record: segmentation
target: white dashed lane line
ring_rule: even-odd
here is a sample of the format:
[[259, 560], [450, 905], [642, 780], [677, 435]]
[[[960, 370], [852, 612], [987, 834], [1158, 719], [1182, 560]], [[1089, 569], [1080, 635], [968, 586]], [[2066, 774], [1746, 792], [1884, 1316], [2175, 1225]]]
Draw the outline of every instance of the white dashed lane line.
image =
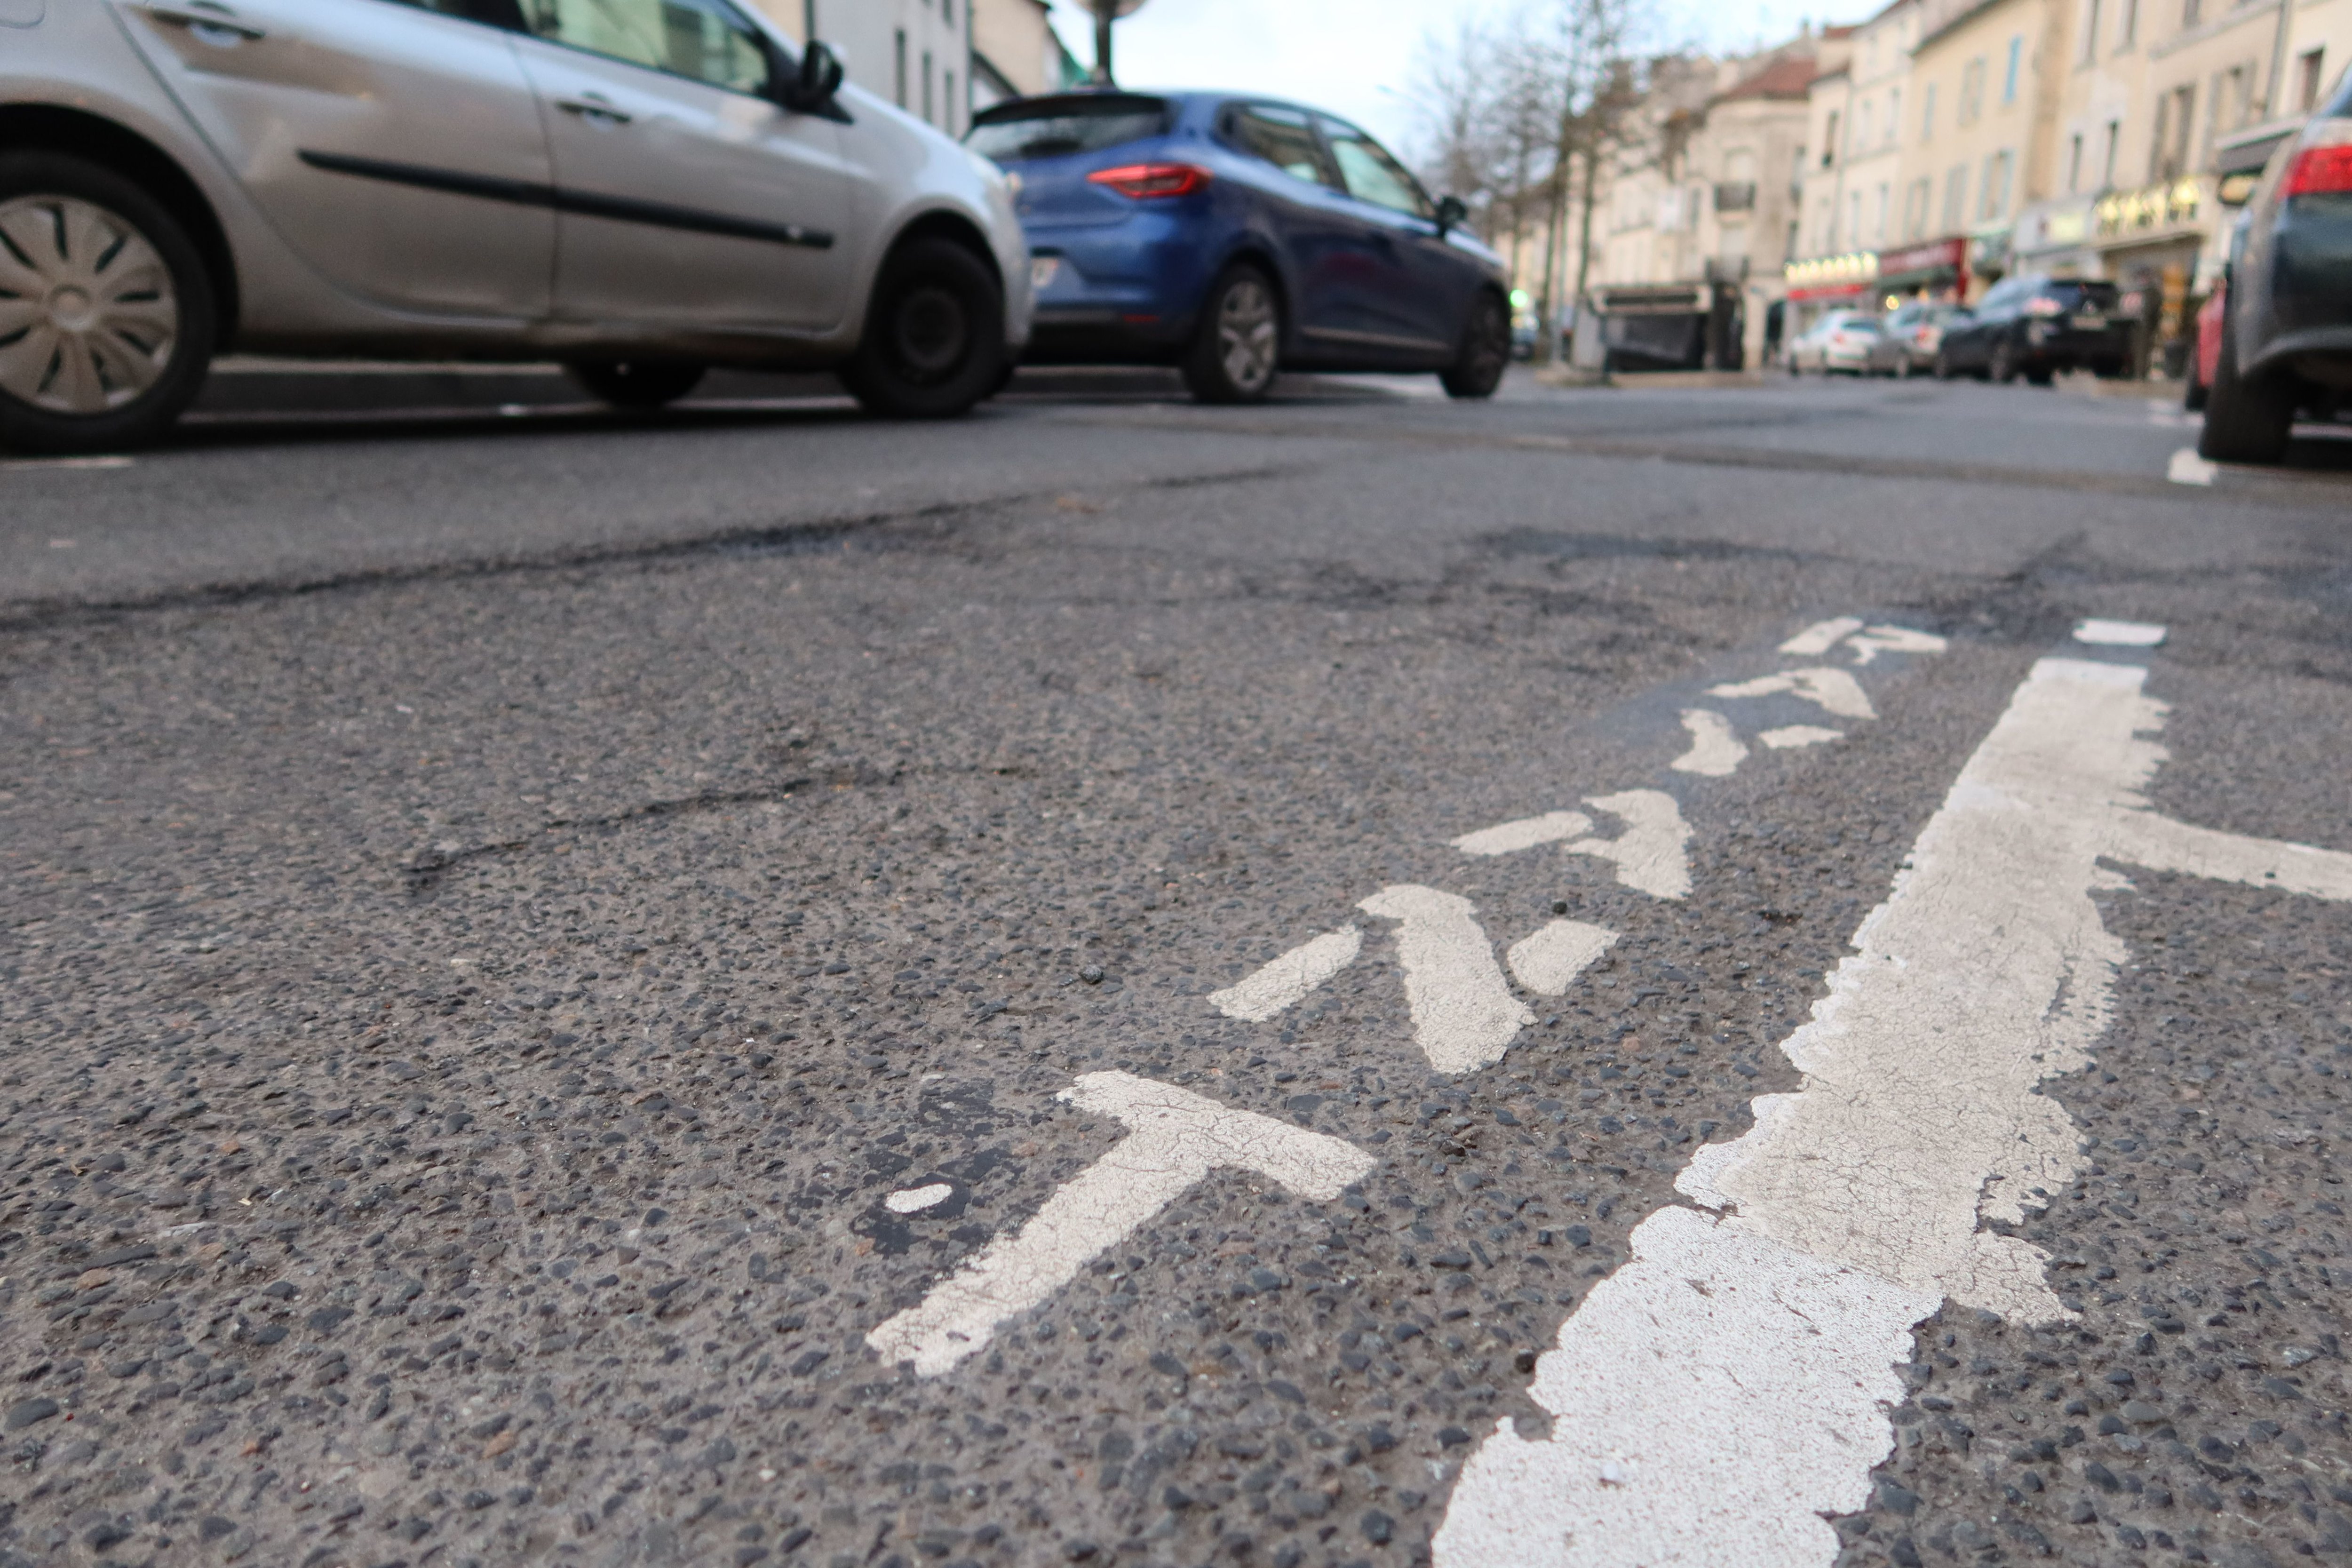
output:
[[[1781, 1047], [1805, 1077], [1799, 1092], [1759, 1098], [1748, 1134], [1702, 1151], [1676, 1184], [1706, 1209], [1666, 1208], [1634, 1229], [1631, 1262], [1594, 1289], [1538, 1362], [1532, 1396], [1558, 1416], [1549, 1439], [1528, 1441], [1501, 1422], [1464, 1469], [1433, 1547], [1439, 1568], [1727, 1563], [1826, 1568], [1841, 1547], [1823, 1516], [1863, 1507], [1872, 1468], [1893, 1446], [1888, 1409], [1903, 1396], [1893, 1364], [1908, 1357], [1911, 1328], [1948, 1298], [2023, 1320], [2068, 1316], [2044, 1280], [2042, 1252], [1980, 1222], [2019, 1222], [2075, 1173], [2077, 1131], [2042, 1080], [2082, 1068], [2103, 1029], [2123, 944], [2104, 929], [2092, 892], [2129, 887], [2103, 859], [2352, 900], [2352, 856], [2191, 827], [2156, 816], [2140, 793], [2164, 755], [2151, 739], [2165, 719], [2137, 665], [2058, 657], [2038, 663], [1925, 829], [1886, 900], [1864, 919], [1814, 1016]], [[2094, 622], [2085, 637], [2107, 647], [2153, 647], [2160, 630]]]

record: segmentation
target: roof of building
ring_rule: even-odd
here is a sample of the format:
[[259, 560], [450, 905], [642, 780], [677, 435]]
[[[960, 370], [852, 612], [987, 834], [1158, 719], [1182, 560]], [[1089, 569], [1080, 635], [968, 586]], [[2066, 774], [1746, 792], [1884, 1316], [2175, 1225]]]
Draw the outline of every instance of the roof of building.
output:
[[1717, 96], [1714, 101], [1719, 103], [1747, 100], [1801, 100], [1807, 97], [1809, 89], [1817, 75], [1815, 57], [1810, 54], [1781, 55]]

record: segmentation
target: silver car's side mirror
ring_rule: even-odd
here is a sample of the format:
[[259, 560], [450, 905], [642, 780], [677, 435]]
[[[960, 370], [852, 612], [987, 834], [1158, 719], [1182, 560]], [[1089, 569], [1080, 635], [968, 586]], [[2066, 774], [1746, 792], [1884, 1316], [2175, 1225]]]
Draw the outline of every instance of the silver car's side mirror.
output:
[[820, 112], [833, 102], [844, 79], [844, 66], [835, 52], [823, 41], [812, 41], [803, 48], [797, 71], [784, 82], [780, 97], [786, 107], [797, 112]]

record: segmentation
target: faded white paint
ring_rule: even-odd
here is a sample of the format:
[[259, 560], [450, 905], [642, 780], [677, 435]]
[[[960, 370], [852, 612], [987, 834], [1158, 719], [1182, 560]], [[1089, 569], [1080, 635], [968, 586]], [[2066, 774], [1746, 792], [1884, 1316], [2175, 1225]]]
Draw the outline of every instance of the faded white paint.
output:
[[1776, 673], [1742, 682], [1730, 683], [1708, 689], [1711, 695], [1727, 698], [1756, 698], [1790, 692], [1840, 717], [1872, 720], [1876, 715], [1866, 694], [1850, 671], [1828, 668], [1813, 668]]
[[1861, 617], [1841, 616], [1815, 623], [1780, 645], [1779, 651], [1785, 655], [1799, 657], [1819, 657], [1825, 654], [1842, 639], [1863, 627], [1864, 624]]
[[921, 1375], [938, 1375], [984, 1347], [1001, 1323], [1047, 1300], [1097, 1256], [1120, 1243], [1217, 1168], [1248, 1170], [1314, 1201], [1329, 1202], [1373, 1170], [1375, 1158], [1339, 1139], [1307, 1131], [1277, 1120], [1230, 1108], [1182, 1089], [1119, 1072], [1087, 1073], [1059, 1097], [1083, 1110], [1117, 1118], [1129, 1134], [1092, 1165], [1056, 1190], [1016, 1235], [997, 1238], [912, 1307], [875, 1328], [866, 1340], [886, 1363], [910, 1361]]
[[1276, 957], [1233, 986], [1209, 994], [1210, 1003], [1228, 1016], [1255, 1022], [1267, 1020], [1297, 1002], [1355, 960], [1360, 951], [1361, 931], [1351, 924], [1339, 931], [1320, 935]]
[[1635, 1230], [1635, 1260], [1594, 1288], [1538, 1363], [1530, 1397], [1556, 1417], [1549, 1440], [1524, 1440], [1502, 1419], [1463, 1470], [1433, 1545], [1436, 1568], [1747, 1568], [1832, 1562], [1840, 1543], [1820, 1514], [1856, 1511], [1868, 1500], [1870, 1467], [1891, 1447], [1885, 1408], [1903, 1396], [1893, 1363], [1908, 1357], [1912, 1324], [1936, 1309], [1935, 1298], [1807, 1255], [1689, 1208], [1668, 1206]]
[[1880, 652], [1913, 654], [1932, 654], [1944, 652], [1949, 645], [1943, 637], [1890, 625], [1874, 625], [1863, 633], [1851, 637], [1846, 645], [1854, 653], [1857, 665], [1869, 665]]
[[885, 1198], [885, 1205], [890, 1212], [901, 1215], [918, 1213], [943, 1203], [953, 1194], [954, 1188], [950, 1183], [934, 1183], [919, 1187], [893, 1192]]
[[1708, 710], [1684, 710], [1680, 719], [1691, 737], [1690, 747], [1669, 765], [1674, 771], [1710, 777], [1730, 776], [1749, 753], [1748, 747], [1740, 742], [1728, 720], [1723, 714]]
[[1765, 1568], [1823, 1568], [1840, 1548], [1821, 1515], [1857, 1509], [1891, 1436], [1883, 1405], [1898, 1397], [1888, 1366], [1906, 1352], [1908, 1327], [1948, 1297], [2023, 1320], [2069, 1315], [2045, 1283], [2040, 1249], [1981, 1227], [1985, 1219], [2018, 1223], [2077, 1171], [2076, 1131], [2042, 1080], [2083, 1068], [2106, 1023], [2122, 944], [2104, 929], [2092, 893], [2125, 886], [2103, 857], [2352, 899], [2352, 856], [2189, 828], [2154, 816], [2140, 792], [2163, 754], [2150, 740], [2166, 710], [2143, 695], [2140, 668], [2049, 658], [2038, 664], [1918, 838], [1887, 900], [1864, 919], [1824, 998], [1782, 1047], [1805, 1078], [1801, 1091], [1758, 1099], [1753, 1130], [1735, 1142], [1702, 1149], [1677, 1186], [1727, 1218], [1664, 1209], [1633, 1231], [1632, 1261], [1591, 1296], [1538, 1365], [1537, 1398], [1559, 1415], [1549, 1441], [1529, 1444], [1501, 1426], [1465, 1468], [1435, 1543], [1439, 1568], [1736, 1562]]
[[1512, 973], [1529, 990], [1543, 995], [1561, 995], [1580, 973], [1598, 960], [1618, 938], [1617, 932], [1577, 921], [1558, 918], [1507, 949], [1507, 957]]
[[1462, 1073], [1499, 1061], [1520, 1029], [1534, 1020], [1534, 1015], [1514, 995], [1496, 962], [1490, 941], [1474, 919], [1475, 907], [1466, 899], [1421, 885], [1394, 885], [1360, 902], [1359, 909], [1376, 917], [1402, 921], [1397, 947], [1417, 1042], [1432, 1065], [1444, 1073]]
[[1660, 899], [1681, 900], [1690, 892], [1691, 881], [1687, 847], [1691, 835], [1673, 797], [1659, 790], [1635, 790], [1588, 800], [1589, 805], [1624, 820], [1627, 830], [1614, 841], [1589, 837], [1568, 846], [1572, 852], [1595, 856], [1615, 863], [1619, 882]]
[[1452, 846], [1468, 854], [1487, 857], [1502, 856], [1549, 843], [1571, 839], [1590, 831], [1593, 825], [1589, 817], [1577, 812], [1555, 811], [1533, 817], [1519, 819], [1453, 839]]
[[2193, 447], [2186, 447], [2173, 451], [2168, 463], [2167, 477], [2171, 483], [2210, 488], [2213, 484], [2219, 470], [2215, 464], [2200, 457]]
[[2159, 625], [2093, 618], [2081, 621], [2073, 633], [2074, 639], [2088, 645], [2137, 647], [2151, 647], [2160, 645], [2166, 635], [2166, 628]]
[[1843, 739], [1843, 731], [1811, 725], [1795, 725], [1778, 728], [1761, 732], [1758, 738], [1766, 747], [1777, 750], [1797, 749]]

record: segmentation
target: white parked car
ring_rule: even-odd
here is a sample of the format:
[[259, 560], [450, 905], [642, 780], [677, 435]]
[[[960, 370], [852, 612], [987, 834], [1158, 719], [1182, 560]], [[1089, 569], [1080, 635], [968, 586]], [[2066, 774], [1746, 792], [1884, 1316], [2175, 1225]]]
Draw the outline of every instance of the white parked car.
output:
[[134, 444], [163, 431], [194, 395], [215, 352], [562, 361], [595, 394], [625, 406], [656, 406], [687, 394], [709, 366], [836, 370], [868, 409], [901, 417], [958, 415], [998, 388], [1030, 331], [1032, 288], [1026, 244], [1003, 174], [912, 117], [842, 82], [839, 63], [821, 43], [801, 50], [730, 0], [0, 0], [0, 446], [62, 452]]
[[1831, 310], [1793, 341], [1788, 351], [1787, 361], [1791, 376], [1810, 369], [1826, 374], [1836, 371], [1861, 375], [1870, 370], [1873, 351], [1880, 345], [1885, 334], [1879, 319], [1874, 314], [1854, 310]]

